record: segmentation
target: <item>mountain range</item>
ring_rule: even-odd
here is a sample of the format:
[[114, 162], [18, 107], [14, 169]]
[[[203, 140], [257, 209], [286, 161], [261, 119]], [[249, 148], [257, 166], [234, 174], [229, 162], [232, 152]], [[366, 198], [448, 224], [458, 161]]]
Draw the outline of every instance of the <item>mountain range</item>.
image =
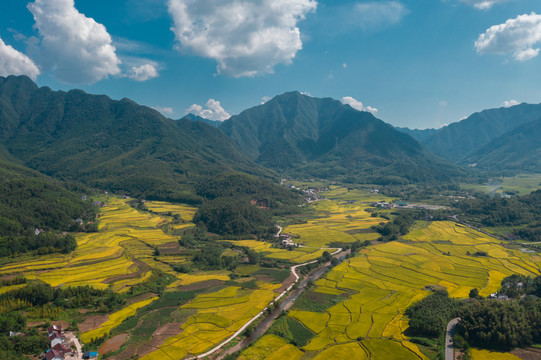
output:
[[[505, 169], [534, 172], [540, 168], [539, 144], [541, 121], [541, 105], [522, 104], [509, 108], [493, 109], [474, 114], [465, 120], [438, 130], [419, 130], [397, 129], [367, 112], [362, 112], [331, 98], [316, 98], [293, 92], [282, 94], [263, 104], [249, 109], [223, 122], [209, 121], [191, 114], [179, 120], [168, 119], [156, 111], [127, 99], [117, 101], [102, 95], [90, 95], [80, 90], [54, 91], [47, 87], [40, 88], [26, 76], [11, 76], [6, 78], [0, 77], [0, 155], [6, 160], [38, 171], [53, 178], [83, 183], [91, 187], [154, 199], [200, 203], [205, 195], [198, 195], [199, 185], [225, 173], [249, 174], [260, 178], [275, 179], [284, 174], [304, 178], [326, 178], [358, 183], [374, 183], [378, 184], [445, 181], [464, 174], [464, 168], [456, 165], [475, 163], [481, 169]], [[239, 176], [228, 179], [247, 179]]]
[[529, 104], [523, 103], [516, 106], [485, 110], [474, 114], [463, 120], [440, 129], [414, 130], [400, 128], [398, 129], [413, 136], [436, 154], [458, 164], [465, 165], [471, 164], [483, 170], [526, 172], [539, 172], [541, 162], [537, 161], [539, 150], [539, 134], [541, 130], [541, 104]]
[[76, 89], [68, 92], [54, 91], [46, 87], [40, 88], [25, 76], [0, 78], [0, 139], [4, 152], [24, 165], [48, 175], [65, 180], [76, 180], [96, 188], [127, 192], [134, 196], [190, 202], [201, 201], [195, 194], [194, 187], [202, 181], [225, 171], [239, 171], [265, 177], [275, 176], [271, 172], [254, 163], [238, 149], [234, 142], [216, 128], [186, 119], [175, 121], [164, 117], [156, 111], [127, 99], [115, 101], [105, 96], [90, 95]]
[[411, 137], [397, 130], [390, 125], [376, 118], [370, 112], [362, 112], [331, 98], [314, 98], [295, 91], [277, 96], [266, 103], [247, 110], [223, 122], [220, 128], [237, 143], [241, 151], [257, 163], [280, 172], [296, 175], [329, 178], [338, 178], [349, 181], [382, 183], [412, 181], [433, 181], [447, 179], [460, 173], [458, 168], [446, 161], [435, 156]]

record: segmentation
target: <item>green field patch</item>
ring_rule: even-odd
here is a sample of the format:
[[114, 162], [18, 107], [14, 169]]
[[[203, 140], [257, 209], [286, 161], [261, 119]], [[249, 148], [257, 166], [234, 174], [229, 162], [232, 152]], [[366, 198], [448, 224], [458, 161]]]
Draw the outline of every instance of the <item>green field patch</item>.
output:
[[291, 275], [291, 271], [288, 269], [282, 269], [262, 268], [253, 273], [253, 276], [257, 277], [258, 276], [268, 278], [275, 283], [282, 283]]
[[275, 321], [268, 331], [269, 334], [273, 334], [281, 337], [285, 339], [294, 345], [300, 347], [305, 346], [316, 334], [296, 319], [291, 317], [285, 316], [281, 316]]
[[239, 275], [251, 275], [261, 269], [259, 265], [240, 265], [235, 269], [235, 273]]
[[327, 309], [332, 306], [339, 303], [345, 299], [342, 295], [335, 295], [325, 294], [317, 292], [311, 290], [307, 290], [299, 297], [293, 306], [292, 310], [308, 311], [317, 312], [326, 312]]
[[[145, 315], [141, 320], [135, 328], [131, 328], [131, 334], [138, 336], [145, 336], [149, 338], [153, 335], [152, 334], [162, 326], [171, 321], [172, 317], [172, 313], [177, 310], [174, 306], [169, 308], [162, 308], [151, 312]], [[115, 331], [118, 332], [118, 330]]]

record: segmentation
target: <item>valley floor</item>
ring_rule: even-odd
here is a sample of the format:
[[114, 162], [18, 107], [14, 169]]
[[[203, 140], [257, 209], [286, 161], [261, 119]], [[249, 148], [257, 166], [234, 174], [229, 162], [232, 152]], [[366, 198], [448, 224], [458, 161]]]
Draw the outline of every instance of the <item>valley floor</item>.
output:
[[[409, 325], [404, 312], [409, 305], [428, 296], [432, 288], [446, 288], [452, 298], [467, 298], [471, 288], [477, 288], [482, 297], [498, 291], [502, 279], [510, 274], [540, 275], [541, 259], [537, 253], [529, 253], [504, 247], [499, 240], [453, 222], [418, 222], [413, 230], [401, 240], [383, 243], [375, 241], [380, 236], [370, 228], [386, 220], [365, 211], [374, 201], [390, 201], [382, 195], [336, 187], [325, 194], [326, 199], [314, 203], [316, 217], [304, 224], [290, 225], [282, 230], [292, 235], [295, 242], [304, 246], [290, 251], [273, 247], [268, 243], [248, 239], [226, 241], [235, 245], [253, 249], [265, 258], [299, 264], [315, 260], [326, 250], [358, 241], [371, 241], [372, 245], [362, 249], [358, 255], [345, 260], [322, 277], [296, 300], [287, 314], [278, 318], [269, 333], [239, 354], [239, 359], [342, 359], [348, 357], [358, 359], [429, 359], [430, 351], [412, 343], [404, 333]], [[229, 338], [277, 297], [291, 282], [288, 269], [270, 268], [245, 264], [232, 271], [197, 271], [187, 274], [174, 271], [173, 265], [192, 263], [187, 251], [179, 246], [175, 232], [190, 227], [195, 209], [166, 203], [149, 203], [151, 212], [136, 210], [126, 200], [108, 196], [100, 214], [99, 233], [78, 235], [78, 249], [70, 255], [49, 255], [0, 267], [1, 276], [22, 275], [57, 286], [91, 285], [98, 288], [110, 287], [116, 292], [128, 294], [132, 287], [143, 284], [159, 270], [167, 276], [169, 284], [161, 294], [148, 293], [132, 299], [123, 309], [103, 316], [96, 310], [76, 315], [82, 341], [87, 343], [102, 336], [126, 335], [110, 358], [124, 360], [134, 357], [149, 360], [181, 359], [203, 354]], [[485, 352], [474, 350], [474, 359], [484, 359]], [[176, 212], [183, 221], [172, 222]], [[241, 341], [241, 337], [227, 345], [232, 346]], [[100, 315], [98, 321], [87, 321]], [[501, 355], [492, 353], [491, 360]]]

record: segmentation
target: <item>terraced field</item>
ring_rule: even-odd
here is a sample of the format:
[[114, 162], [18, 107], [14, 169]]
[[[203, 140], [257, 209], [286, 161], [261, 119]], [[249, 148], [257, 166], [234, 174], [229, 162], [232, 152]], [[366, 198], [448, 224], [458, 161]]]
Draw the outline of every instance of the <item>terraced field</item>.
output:
[[327, 248], [305, 247], [296, 248], [292, 250], [286, 250], [278, 248], [273, 248], [271, 243], [264, 242], [253, 240], [241, 240], [237, 241], [229, 241], [236, 245], [251, 248], [267, 258], [285, 260], [297, 263], [305, 263], [316, 259], [320, 257], [324, 251], [333, 249]]
[[381, 222], [386, 222], [387, 220], [376, 217], [372, 217], [370, 213], [365, 211], [373, 202], [380, 201], [390, 201], [391, 199], [382, 195], [369, 193], [365, 190], [351, 190], [341, 187], [336, 187], [323, 193], [326, 199], [319, 201], [314, 204], [318, 218], [299, 225], [292, 225], [285, 228], [284, 232], [299, 236], [294, 241], [309, 247], [316, 248], [322, 248], [327, 247], [336, 242], [343, 243], [349, 243], [357, 241], [374, 240], [380, 236], [372, 231], [368, 231], [372, 225], [377, 225]]
[[[156, 255], [155, 248], [165, 252], [178, 246], [178, 237], [164, 231], [178, 213], [183, 225], [189, 226], [193, 209], [165, 203], [149, 203], [152, 213], [135, 210], [123, 199], [108, 197], [99, 217], [99, 233], [77, 235], [78, 249], [70, 255], [54, 254], [23, 262], [13, 263], [0, 268], [0, 275], [21, 275], [42, 280], [54, 286], [89, 284], [98, 288], [110, 287], [117, 292], [126, 292], [132, 286], [146, 281], [157, 268], [174, 278], [162, 296], [139, 300], [112, 314], [104, 324], [82, 335], [84, 341], [110, 333], [130, 332], [128, 339], [144, 339], [113, 359], [127, 359], [134, 355], [148, 360], [178, 359], [204, 353], [232, 335], [277, 296], [282, 283], [289, 275], [288, 269], [267, 269], [254, 265], [241, 265], [234, 271], [200, 271], [184, 274], [175, 272], [170, 264], [191, 263], [187, 255]], [[530, 275], [539, 274], [539, 259], [534, 255], [504, 248], [498, 241], [449, 221], [418, 225], [405, 239], [397, 242], [379, 243], [364, 249], [360, 255], [343, 262], [318, 281], [311, 295], [312, 304], [321, 304], [317, 309], [300, 300], [289, 313], [290, 321], [304, 327], [309, 336], [305, 345], [297, 347], [276, 335], [266, 335], [241, 355], [240, 359], [298, 359], [304, 356], [317, 359], [342, 358], [346, 355], [361, 359], [425, 359], [424, 354], [402, 334], [407, 327], [407, 318], [403, 315], [406, 308], [429, 294], [426, 288], [432, 286], [446, 287], [452, 297], [466, 297], [474, 286], [484, 296], [496, 291], [505, 276], [515, 273]], [[324, 194], [328, 198], [314, 204], [318, 217], [306, 224], [288, 226], [284, 231], [299, 236], [294, 240], [305, 245], [291, 251], [271, 247], [269, 243], [252, 240], [229, 241], [236, 245], [251, 248], [269, 258], [288, 260], [293, 263], [303, 263], [319, 257], [324, 250], [341, 243], [375, 239], [379, 236], [371, 230], [371, 226], [387, 220], [373, 216], [365, 210], [371, 202], [390, 199], [363, 191], [336, 188]], [[476, 256], [476, 252], [484, 252], [489, 256]], [[176, 301], [177, 294], [183, 301]]]
[[[300, 301], [287, 316], [297, 319], [316, 335], [309, 343], [298, 349], [305, 356], [318, 359], [343, 358], [345, 354], [356, 354], [354, 358], [387, 359], [426, 359], [417, 346], [409, 341], [405, 334], [408, 319], [403, 313], [409, 305], [427, 296], [429, 287], [446, 287], [451, 297], [466, 298], [472, 288], [478, 288], [482, 297], [498, 290], [503, 278], [512, 274], [539, 275], [540, 269], [537, 257], [501, 246], [500, 242], [481, 233], [451, 222], [420, 223], [403, 241], [377, 244], [362, 250], [361, 254], [338, 265], [323, 278], [319, 280], [310, 300], [316, 303], [325, 299], [333, 296], [336, 304], [318, 312]], [[264, 347], [258, 342], [242, 354], [245, 358], [268, 358], [258, 355]], [[314, 222], [333, 228], [332, 211], [329, 217]], [[482, 359], [485, 354], [481, 351], [476, 351], [474, 358]], [[489, 256], [476, 256], [479, 251], [486, 252]], [[344, 227], [343, 221], [338, 221], [337, 228]], [[329, 239], [320, 239], [318, 243], [328, 243]], [[324, 205], [332, 210], [333, 204]]]
[[[54, 254], [35, 258], [28, 261], [12, 263], [0, 268], [0, 275], [23, 275], [30, 279], [39, 279], [53, 286], [67, 286], [90, 285], [97, 288], [111, 287], [116, 292], [125, 293], [133, 286], [144, 282], [149, 279], [154, 269], [162, 270], [174, 279], [169, 285], [164, 295], [166, 299], [172, 294], [194, 289], [201, 294], [175, 308], [176, 301], [163, 300], [155, 296], [129, 304], [125, 308], [108, 315], [108, 320], [97, 327], [80, 335], [82, 341], [87, 342], [111, 333], [116, 335], [118, 327], [133, 332], [133, 338], [141, 338], [139, 334], [148, 332], [150, 328], [145, 324], [149, 321], [157, 326], [155, 318], [159, 319], [159, 324], [167, 326], [167, 334], [159, 336], [164, 340], [144, 349], [145, 358], [176, 359], [189, 355], [197, 355], [213, 347], [233, 334], [255, 315], [264, 309], [278, 294], [283, 282], [289, 275], [289, 269], [261, 269], [257, 266], [249, 265], [240, 266], [235, 273], [239, 280], [231, 282], [232, 271], [194, 271], [188, 274], [178, 273], [169, 264], [189, 264], [191, 258], [186, 255], [166, 254], [171, 249], [179, 251], [178, 238], [163, 231], [180, 217], [182, 222], [179, 226], [190, 226], [195, 209], [187, 206], [157, 202], [144, 203], [151, 212], [139, 211], [129, 205], [128, 200], [115, 197], [107, 197], [102, 199], [107, 205], [102, 208], [99, 216], [98, 233], [77, 234], [78, 249], [70, 255]], [[294, 251], [270, 248], [270, 244], [252, 240], [235, 241], [236, 245], [262, 249], [263, 254], [274, 258], [300, 262], [312, 260], [322, 255], [323, 249], [301, 249]], [[132, 323], [135, 315], [141, 311], [148, 314], [141, 323]], [[24, 285], [10, 287], [3, 287], [0, 292], [8, 292]], [[175, 317], [162, 315], [169, 312], [181, 314]], [[163, 303], [164, 308], [154, 308], [154, 303]], [[166, 255], [156, 255], [156, 247]], [[153, 340], [152, 331], [146, 338]], [[238, 254], [230, 249], [228, 255]], [[138, 348], [146, 346], [138, 343]]]
[[97, 288], [106, 288], [111, 285], [113, 290], [121, 292], [128, 290], [129, 286], [137, 284], [146, 280], [150, 274], [153, 251], [155, 247], [169, 243], [177, 242], [177, 238], [164, 233], [158, 226], [167, 222], [163, 217], [138, 211], [127, 204], [127, 200], [108, 196], [106, 200], [107, 205], [101, 209], [99, 221], [99, 232], [77, 235], [78, 249], [69, 255], [56, 254], [25, 262], [10, 264], [0, 269], [0, 274], [24, 274], [29, 278], [37, 278], [54, 286], [65, 285], [91, 285]]

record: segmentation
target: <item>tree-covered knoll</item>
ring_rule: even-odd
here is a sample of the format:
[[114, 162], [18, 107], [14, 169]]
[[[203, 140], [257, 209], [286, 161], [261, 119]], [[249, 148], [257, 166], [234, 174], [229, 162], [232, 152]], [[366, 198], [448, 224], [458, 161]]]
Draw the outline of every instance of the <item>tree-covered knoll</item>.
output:
[[[409, 211], [401, 211], [393, 213], [395, 216], [393, 220], [385, 223], [381, 223], [377, 226], [373, 226], [374, 230], [381, 235], [378, 241], [395, 241], [401, 236], [408, 234], [412, 225], [414, 224], [415, 220], [421, 218], [422, 213], [417, 213]], [[372, 214], [376, 216], [378, 215], [376, 212]]]
[[285, 187], [278, 185], [267, 179], [258, 178], [244, 173], [232, 172], [220, 174], [203, 183], [199, 184], [196, 189], [198, 195], [211, 200], [220, 197], [254, 200], [254, 204], [274, 209], [282, 206], [295, 205], [301, 204], [302, 199], [298, 193], [292, 191]]
[[39, 282], [29, 282], [26, 286], [0, 295], [0, 313], [5, 313], [19, 309], [29, 309], [33, 307], [47, 306], [48, 305], [54, 308], [68, 309], [83, 308], [101, 308], [109, 311], [119, 309], [125, 302], [122, 296], [109, 289], [104, 290], [96, 289], [90, 286], [64, 287], [54, 288], [45, 283]]
[[518, 197], [504, 198], [494, 197], [460, 201], [455, 206], [462, 212], [461, 219], [471, 223], [489, 227], [498, 227], [502, 226], [516, 228], [512, 231], [517, 235], [526, 240], [535, 241], [541, 241], [541, 189], [527, 195]]
[[445, 291], [436, 291], [431, 295], [416, 303], [409, 307], [406, 312], [410, 319], [409, 324], [408, 335], [431, 338], [436, 338], [441, 337], [445, 333], [448, 322], [458, 315], [461, 307], [460, 301], [449, 298]]
[[507, 351], [517, 347], [529, 345], [541, 342], [541, 301], [531, 299], [508, 301], [474, 300], [465, 305], [461, 312], [461, 320], [457, 326], [457, 330], [470, 346]]
[[[75, 220], [80, 218], [83, 224], [94, 219], [96, 210], [92, 205], [91, 201], [82, 201], [80, 196], [65, 188], [62, 183], [0, 157], [0, 257], [10, 256], [15, 254], [38, 250], [42, 253], [48, 253], [57, 251], [66, 252], [74, 251], [76, 244], [75, 239], [71, 236], [60, 235], [59, 232], [66, 231], [81, 230], [80, 225]], [[45, 230], [36, 236], [35, 229]]]
[[407, 335], [412, 336], [412, 340], [422, 345], [432, 346], [438, 343], [439, 356], [443, 356], [442, 346], [444, 342], [444, 336], [448, 322], [455, 317], [461, 318], [456, 328], [455, 340], [456, 346], [467, 353], [470, 346], [492, 350], [507, 351], [541, 342], [541, 301], [537, 296], [541, 295], [541, 275], [534, 278], [516, 274], [509, 276], [502, 280], [502, 287], [497, 295], [507, 295], [509, 300], [498, 298], [483, 298], [478, 296], [478, 290], [473, 288], [470, 292], [470, 299], [465, 300], [450, 299], [445, 292], [439, 291], [412, 305], [405, 312], [410, 317]]
[[204, 224], [210, 232], [222, 235], [240, 236], [255, 235], [259, 237], [268, 237], [276, 231], [272, 218], [273, 216], [299, 211], [297, 206], [303, 202], [303, 198], [298, 193], [273, 183], [269, 180], [257, 178], [246, 174], [238, 173], [224, 173], [213, 178], [209, 181], [198, 185], [197, 194], [207, 199], [200, 207], [194, 218], [193, 222]]
[[201, 222], [205, 224], [209, 231], [221, 235], [248, 236], [251, 234], [262, 236], [269, 233], [275, 232], [270, 212], [267, 210], [261, 209], [253, 205], [249, 201], [230, 198], [217, 198], [217, 199], [206, 202], [199, 209], [194, 218], [194, 222]]

